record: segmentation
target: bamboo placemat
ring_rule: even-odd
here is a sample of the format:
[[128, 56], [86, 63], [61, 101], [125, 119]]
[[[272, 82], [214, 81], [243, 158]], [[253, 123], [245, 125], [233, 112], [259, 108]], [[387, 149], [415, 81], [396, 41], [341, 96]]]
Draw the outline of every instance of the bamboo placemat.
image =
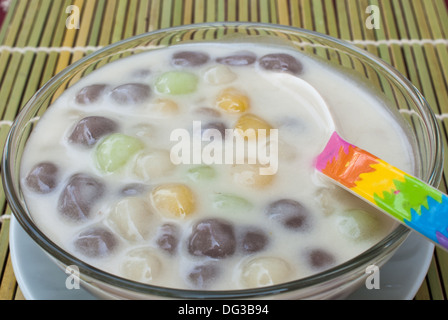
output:
[[[59, 71], [94, 50], [130, 36], [162, 28], [193, 23], [220, 21], [248, 21], [281, 24], [313, 30], [351, 42], [378, 56], [394, 66], [414, 84], [424, 95], [436, 114], [444, 136], [443, 144], [447, 146], [448, 104], [448, 13], [443, 0], [246, 0], [32, 0], [24, 1], [12, 0], [0, 34], [0, 145], [3, 149], [9, 127], [20, 109], [39, 87]], [[0, 300], [23, 299], [12, 268], [8, 239], [10, 210], [3, 194], [0, 190], [0, 204], [3, 210], [0, 226]], [[415, 298], [417, 300], [446, 300], [448, 296], [448, 254], [436, 248], [427, 276]], [[71, 5], [79, 9], [80, 29], [67, 29], [66, 20], [74, 11], [65, 11]], [[446, 176], [444, 175], [440, 189], [446, 192]], [[380, 14], [376, 20], [368, 20], [375, 13]], [[367, 11], [369, 6], [375, 6], [372, 12]]]

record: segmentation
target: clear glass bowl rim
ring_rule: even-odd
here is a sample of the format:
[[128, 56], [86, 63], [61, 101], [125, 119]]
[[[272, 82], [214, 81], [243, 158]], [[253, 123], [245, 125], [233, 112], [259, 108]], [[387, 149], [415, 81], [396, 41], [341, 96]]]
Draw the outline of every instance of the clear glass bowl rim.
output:
[[212, 23], [199, 23], [161, 29], [134, 36], [117, 42], [100, 49], [70, 65], [53, 77], [37, 91], [20, 112], [14, 121], [8, 134], [3, 153], [2, 164], [2, 176], [5, 194], [14, 216], [25, 231], [45, 252], [66, 266], [75, 265], [79, 268], [81, 276], [94, 281], [99, 281], [123, 290], [145, 295], [152, 295], [164, 298], [197, 299], [205, 298], [209, 299], [248, 298], [267, 297], [309, 288], [315, 285], [322, 285], [339, 277], [347, 274], [369, 263], [373, 257], [378, 257], [394, 251], [406, 238], [410, 231], [407, 227], [400, 225], [384, 239], [358, 256], [346, 262], [335, 267], [308, 277], [276, 285], [260, 288], [222, 291], [194, 290], [189, 290], [161, 287], [141, 283], [115, 276], [87, 264], [63, 250], [43, 234], [30, 218], [17, 195], [14, 187], [13, 166], [10, 161], [10, 155], [14, 153], [14, 142], [20, 134], [21, 119], [35, 107], [34, 103], [41, 96], [54, 84], [65, 80], [80, 66], [107, 52], [112, 52], [118, 47], [129, 42], [138, 41], [162, 33], [172, 33], [211, 28], [241, 28], [264, 29], [281, 32], [301, 34], [313, 38], [317, 38], [336, 45], [371, 62], [383, 70], [406, 90], [410, 97], [420, 105], [422, 114], [426, 116], [425, 123], [430, 124], [430, 128], [433, 133], [435, 154], [428, 176], [423, 179], [430, 184], [435, 186], [439, 184], [442, 175], [443, 155], [443, 147], [436, 117], [424, 98], [411, 82], [393, 67], [374, 55], [346, 41], [313, 31], [296, 27], [267, 23], [237, 22], [216, 22]]

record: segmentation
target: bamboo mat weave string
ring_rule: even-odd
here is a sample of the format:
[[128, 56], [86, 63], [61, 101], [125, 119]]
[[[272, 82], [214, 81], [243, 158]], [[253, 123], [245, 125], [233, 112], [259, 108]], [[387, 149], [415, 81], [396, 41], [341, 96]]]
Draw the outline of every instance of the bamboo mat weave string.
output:
[[[410, 80], [425, 96], [436, 115], [444, 137], [443, 144], [447, 149], [448, 122], [448, 13], [444, 0], [229, 0], [42, 0], [25, 1], [11, 0], [0, 34], [0, 147], [3, 148], [10, 125], [28, 99], [49, 79], [64, 68], [92, 52], [122, 39], [157, 29], [194, 23], [225, 21], [245, 21], [281, 24], [313, 30], [348, 41], [385, 60]], [[0, 218], [0, 300], [24, 299], [17, 284], [12, 267], [8, 241], [10, 209], [1, 188], [0, 193], [0, 204], [2, 211]], [[448, 254], [436, 248], [427, 276], [415, 298], [419, 300], [448, 300]], [[68, 7], [79, 10], [79, 29], [69, 29], [66, 23], [73, 23], [77, 20], [66, 20], [74, 13]], [[440, 189], [447, 192], [447, 178], [444, 174]], [[368, 8], [373, 8], [377, 18], [371, 21], [372, 13]], [[448, 162], [445, 158], [444, 168], [447, 173]]]

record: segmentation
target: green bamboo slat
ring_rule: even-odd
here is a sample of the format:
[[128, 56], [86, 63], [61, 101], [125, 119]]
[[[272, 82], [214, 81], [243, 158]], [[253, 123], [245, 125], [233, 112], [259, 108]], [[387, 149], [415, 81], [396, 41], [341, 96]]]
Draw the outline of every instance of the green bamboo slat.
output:
[[[30, 98], [24, 95], [24, 92], [31, 76], [32, 66], [34, 62], [35, 54], [34, 52], [29, 51], [24, 53], [15, 73], [17, 75], [15, 79], [10, 92], [3, 92], [4, 95], [8, 94], [9, 96], [7, 107], [3, 115], [2, 119], [11, 121], [14, 119], [22, 105]], [[49, 9], [49, 1], [44, 1], [37, 12], [36, 18], [36, 22], [33, 27], [28, 45], [33, 47], [38, 45], [39, 35], [42, 31], [44, 26], [44, 18], [47, 14]], [[1, 129], [0, 132], [0, 148], [3, 149], [8, 131], [9, 126]], [[3, 207], [6, 200], [3, 193], [0, 196], [0, 206]], [[2, 186], [2, 182], [0, 182], [0, 186]], [[15, 67], [15, 64], [10, 67]]]
[[347, 41], [352, 40], [350, 28], [350, 23], [347, 6], [345, 1], [336, 1], [336, 15], [338, 23], [339, 35], [340, 38]]
[[160, 23], [159, 28], [167, 28], [171, 26], [171, 21], [173, 4], [173, 0], [163, 0], [165, 1], [161, 1], [161, 12]]
[[[82, 14], [80, 18], [81, 22], [80, 25], [80, 29], [77, 30], [76, 43], [72, 46], [82, 48], [86, 46], [88, 42], [90, 32], [92, 29], [91, 25], [92, 23], [92, 18], [94, 14], [95, 6], [95, 1], [86, 1], [82, 10]], [[84, 57], [88, 53], [83, 50], [79, 50], [72, 53], [70, 61], [67, 63], [73, 63]], [[80, 75], [74, 77], [71, 82], [75, 82], [79, 79]]]
[[98, 45], [102, 46], [106, 46], [110, 44], [112, 39], [111, 40], [111, 36], [114, 24], [116, 23], [115, 18], [115, 13], [117, 6], [117, 0], [106, 0], [105, 12], [101, 20], [102, 21], [100, 37], [99, 40]]
[[159, 29], [160, 11], [162, 10], [160, 9], [161, 5], [160, 0], [152, 0], [151, 3], [150, 11], [149, 24], [148, 30], [151, 31]]
[[227, 3], [226, 17], [226, 21], [232, 22], [237, 21], [237, 9], [236, 11], [237, 1], [235, 0], [227, 0], [226, 5]]
[[421, 286], [419, 290], [416, 294], [414, 298], [414, 300], [431, 300], [431, 296], [429, 287], [428, 286], [426, 281], [424, 281]]
[[448, 37], [448, 10], [444, 1], [434, 1], [435, 9], [436, 13], [437, 13], [436, 17], [438, 17], [438, 20], [441, 27], [444, 31], [444, 35], [443, 39], [447, 39]]
[[[382, 1], [377, 3], [383, 16], [382, 17], [381, 24], [385, 31], [385, 39], [399, 39], [398, 30], [395, 21], [394, 12], [390, 1]], [[391, 64], [402, 74], [407, 77], [407, 71], [405, 65], [401, 48], [400, 44], [389, 44], [390, 58]]]
[[290, 9], [289, 7], [290, 13], [290, 25], [294, 27], [302, 28], [302, 24], [301, 13], [299, 0], [290, 0]]
[[339, 31], [337, 25], [336, 14], [336, 10], [334, 1], [330, 0], [324, 0], [324, 6], [326, 14], [325, 16], [327, 28], [328, 29], [327, 34], [333, 37], [338, 38], [339, 38]]
[[[437, 114], [437, 100], [436, 93], [434, 89], [430, 72], [431, 68], [431, 63], [434, 63], [432, 48], [433, 47], [413, 45], [412, 47], [414, 56], [414, 60], [417, 71], [416, 72], [419, 78], [419, 89], [425, 97], [432, 108]], [[425, 15], [418, 7], [416, 9], [412, 6], [417, 3], [406, 0], [402, 4], [404, 9], [406, 24], [409, 29], [410, 39], [423, 38], [419, 31], [425, 32], [425, 35], [429, 35], [425, 25]], [[437, 269], [438, 267], [436, 263], [432, 263], [429, 271], [427, 277], [428, 284], [431, 289], [431, 293], [432, 299], [437, 300], [445, 299], [444, 288]], [[446, 147], [446, 139], [443, 140]], [[428, 61], [428, 56], [432, 61]], [[417, 29], [417, 23], [420, 28]]]
[[11, 257], [9, 254], [7, 258], [5, 272], [3, 273], [2, 280], [0, 286], [0, 300], [12, 300], [15, 294], [16, 288], [17, 288], [17, 284], [12, 265]]
[[[28, 80], [24, 95], [24, 101], [28, 101], [31, 97], [43, 83], [47, 81], [46, 79], [41, 80], [44, 70], [51, 68], [46, 68], [46, 63], [48, 55], [46, 52], [37, 52], [33, 65], [33, 68], [31, 72], [32, 76]], [[54, 30], [57, 24], [57, 22], [60, 16], [60, 12], [66, 8], [61, 6], [65, 4], [61, 1], [58, 6], [53, 4], [55, 3], [51, 0], [46, 0], [44, 1], [51, 4], [50, 11], [46, 19], [45, 28], [42, 32], [40, 40], [39, 46], [43, 47], [47, 47], [51, 46], [52, 38], [54, 35]]]
[[179, 26], [183, 24], [183, 5], [184, 1], [182, 0], [174, 0], [174, 4], [172, 18], [172, 26]]
[[[55, 73], [56, 74], [60, 72], [66, 68], [71, 62], [72, 54], [70, 51], [66, 51], [62, 50], [63, 51], [59, 52], [56, 66]], [[74, 47], [78, 31], [78, 29], [70, 29], [65, 27], [65, 31], [62, 46], [65, 47]], [[53, 101], [67, 88], [64, 86], [60, 86], [53, 96], [52, 101]], [[84, 4], [84, 0], [76, 0], [73, 5], [79, 8], [82, 13], [82, 11]]]
[[437, 264], [435, 257], [433, 257], [427, 273], [426, 280], [426, 282], [430, 289], [431, 300], [443, 300], [445, 299], [443, 289], [441, 285], [440, 274], [439, 276]]
[[126, 22], [123, 35], [123, 39], [128, 38], [133, 36], [137, 34], [135, 32], [136, 28], [136, 23], [135, 18], [137, 17], [138, 13], [137, 9], [138, 7], [138, 0], [129, 0], [128, 9], [127, 7], [126, 16]]
[[9, 29], [8, 26], [10, 26], [13, 18], [13, 14], [15, 11], [17, 6], [17, 2], [15, 1], [13, 1], [9, 4], [8, 13], [4, 19], [2, 28], [0, 28], [0, 44], [4, 44], [4, 41]]
[[14, 300], [26, 300], [19, 286], [17, 286], [17, 288], [16, 292], [14, 296]]
[[95, 46], [99, 45], [100, 33], [102, 26], [102, 22], [107, 0], [98, 0], [94, 2], [96, 2], [96, 6], [89, 37], [89, 46]]
[[238, 3], [238, 14], [237, 21], [240, 21], [245, 22], [250, 21], [250, 17], [249, 0], [239, 0]]
[[[65, 8], [73, 3], [71, 0], [65, 0], [60, 10], [55, 12], [57, 18], [56, 24], [53, 30], [49, 30], [48, 34], [46, 36], [51, 39], [50, 46], [53, 47], [59, 47], [63, 45], [63, 38], [66, 30], [65, 24], [67, 16], [65, 14], [61, 14], [61, 12], [65, 12]], [[41, 78], [41, 85], [48, 81], [51, 77], [55, 75], [57, 71], [57, 64], [59, 57], [59, 52], [49, 52], [44, 69]]]
[[8, 255], [8, 259], [7, 257], [5, 272], [4, 272], [0, 286], [0, 300], [11, 300], [14, 298], [15, 292], [17, 288], [17, 284], [13, 269], [10, 255]]
[[148, 18], [149, 6], [149, 0], [139, 0], [138, 3], [138, 13], [136, 17], [136, 21], [137, 25], [136, 26], [136, 34], [142, 34], [147, 32], [148, 30], [147, 22]]
[[[63, 51], [59, 53], [59, 55], [55, 73], [58, 73], [68, 66], [71, 57], [71, 53], [67, 51]], [[70, 47], [74, 46], [75, 40], [75, 38], [77, 34], [77, 29], [71, 29], [65, 28], [64, 38], [63, 41], [62, 46], [65, 47]], [[84, 3], [84, 1], [83, 0], [78, 0], [74, 2], [75, 7], [76, 5], [81, 11]]]
[[437, 261], [437, 265], [439, 266], [438, 271], [440, 273], [441, 281], [443, 285], [445, 297], [446, 300], [448, 300], [448, 254], [444, 251], [438, 248], [435, 249], [435, 254]]
[[183, 3], [184, 6], [183, 11], [183, 23], [184, 25], [189, 24], [191, 24], [193, 20], [193, 6], [194, 0], [184, 0]]
[[285, 25], [290, 25], [290, 17], [289, 4], [287, 0], [277, 0], [276, 3], [277, 12], [278, 20], [278, 24]]
[[[4, 74], [1, 87], [0, 88], [0, 113], [3, 115], [8, 104], [8, 98], [17, 73], [15, 72], [9, 72], [9, 70], [16, 70], [19, 63], [22, 57], [20, 53], [15, 52], [11, 53], [3, 50], [0, 60], [0, 65], [1, 69]], [[5, 45], [12, 46], [25, 47], [30, 31], [29, 29], [24, 29], [22, 24], [16, 21], [20, 22], [27, 17], [32, 20], [32, 12], [27, 12], [27, 15], [24, 14], [27, 8], [27, 5], [23, 5], [22, 2], [17, 9], [15, 17], [20, 17], [20, 19], [14, 19], [11, 25], [7, 36]]]
[[318, 1], [313, 1], [312, 3], [314, 26], [314, 30], [323, 34], [327, 34], [327, 28], [326, 17], [322, 1], [320, 0]]
[[[114, 14], [114, 18], [110, 20], [114, 21], [112, 29], [112, 36], [109, 42], [110, 43], [114, 43], [122, 39], [123, 37], [124, 28], [126, 13], [126, 9], [128, 4], [128, 0], [118, 0], [117, 6]], [[164, 2], [169, 2], [169, 0], [168, 0]]]
[[[442, 64], [448, 63], [448, 61], [444, 61], [439, 58], [440, 54], [445, 55], [448, 53], [447, 47], [437, 47], [429, 43], [423, 45], [424, 54], [426, 58], [428, 66], [428, 75], [431, 80], [432, 88], [433, 93], [434, 93], [432, 109], [437, 114], [444, 113], [448, 108], [448, 91], [445, 89], [448, 88], [447, 80], [442, 71], [444, 69]], [[430, 9], [433, 8], [433, 2], [419, 0], [414, 2], [413, 3], [415, 12], [419, 12], [421, 16], [421, 21], [419, 25], [419, 30], [422, 38], [426, 39], [442, 37], [441, 30], [437, 30], [437, 28], [431, 28], [430, 24], [425, 13], [433, 12], [435, 11]], [[443, 136], [447, 138], [447, 128], [448, 122], [443, 119], [440, 123]], [[441, 190], [446, 192], [446, 185], [444, 180], [440, 188]], [[446, 161], [444, 170], [448, 173], [448, 161]], [[446, 149], [448, 147], [447, 140], [448, 139], [444, 138], [444, 144]]]
[[[9, 228], [10, 220], [5, 219], [0, 226], [0, 281], [0, 300], [10, 300], [10, 291], [9, 293], [10, 285], [10, 281], [9, 270], [10, 268], [8, 264], [9, 246]], [[5, 212], [8, 214], [11, 212], [7, 211]]]
[[258, 4], [259, 18], [259, 22], [265, 23], [269, 23], [270, 21], [270, 9], [268, 0], [264, 0], [266, 1], [260, 1]]
[[259, 22], [258, 5], [258, 1], [256, 0], [250, 0], [250, 4], [249, 2], [250, 8], [250, 21], [253, 22]]

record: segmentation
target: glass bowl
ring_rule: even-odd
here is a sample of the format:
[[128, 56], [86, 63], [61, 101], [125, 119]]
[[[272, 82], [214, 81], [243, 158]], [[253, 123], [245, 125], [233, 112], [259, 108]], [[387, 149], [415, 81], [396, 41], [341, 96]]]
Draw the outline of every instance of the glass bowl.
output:
[[103, 298], [150, 299], [230, 299], [262, 298], [273, 299], [333, 299], [347, 296], [365, 282], [367, 266], [374, 265], [380, 267], [389, 259], [408, 236], [409, 228], [399, 225], [383, 239], [372, 247], [353, 259], [320, 273], [301, 279], [277, 285], [253, 289], [221, 291], [182, 290], [155, 286], [124, 279], [95, 268], [68, 253], [49, 239], [35, 224], [25, 202], [20, 183], [20, 165], [27, 138], [40, 117], [47, 108], [63, 91], [94, 70], [117, 59], [149, 50], [156, 50], [168, 46], [194, 42], [245, 42], [261, 44], [275, 44], [286, 45], [352, 75], [366, 84], [386, 101], [389, 108], [399, 109], [405, 111], [397, 113], [412, 129], [412, 136], [416, 165], [415, 175], [434, 186], [440, 182], [442, 171], [443, 153], [439, 129], [434, 115], [424, 98], [411, 83], [393, 68], [376, 57], [355, 46], [328, 36], [302, 29], [269, 24], [245, 23], [209, 23], [183, 26], [160, 30], [136, 36], [113, 44], [97, 51], [71, 65], [51, 79], [31, 98], [17, 117], [10, 131], [5, 147], [2, 162], [3, 167], [2, 176], [6, 196], [15, 217], [26, 232], [64, 271], [67, 266], [77, 266], [82, 284], [86, 289]]

